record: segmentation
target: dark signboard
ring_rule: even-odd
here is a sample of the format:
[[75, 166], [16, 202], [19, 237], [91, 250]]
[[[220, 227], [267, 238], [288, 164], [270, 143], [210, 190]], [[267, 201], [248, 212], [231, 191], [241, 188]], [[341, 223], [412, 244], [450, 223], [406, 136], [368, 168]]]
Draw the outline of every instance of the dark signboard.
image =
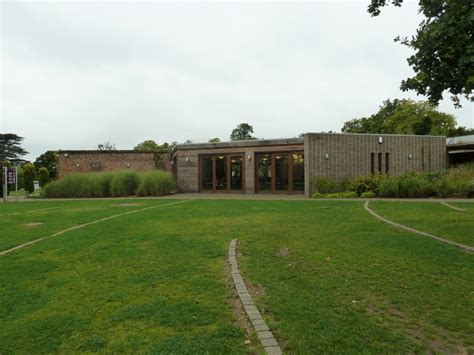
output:
[[8, 168], [7, 171], [7, 184], [16, 184], [16, 173], [15, 169], [11, 168]]

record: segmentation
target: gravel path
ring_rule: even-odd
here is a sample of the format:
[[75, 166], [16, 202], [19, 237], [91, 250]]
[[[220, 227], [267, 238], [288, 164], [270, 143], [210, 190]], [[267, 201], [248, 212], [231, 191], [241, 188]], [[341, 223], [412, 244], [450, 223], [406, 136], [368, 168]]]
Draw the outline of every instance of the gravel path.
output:
[[452, 241], [444, 239], [434, 235], [421, 231], [412, 228], [392, 221], [385, 218], [381, 216], [372, 210], [369, 206], [369, 200], [366, 200], [364, 206], [365, 209], [371, 214], [378, 219], [399, 229], [420, 235], [422, 236], [431, 238], [441, 242], [455, 246], [470, 253], [474, 253], [474, 247], [473, 247]]

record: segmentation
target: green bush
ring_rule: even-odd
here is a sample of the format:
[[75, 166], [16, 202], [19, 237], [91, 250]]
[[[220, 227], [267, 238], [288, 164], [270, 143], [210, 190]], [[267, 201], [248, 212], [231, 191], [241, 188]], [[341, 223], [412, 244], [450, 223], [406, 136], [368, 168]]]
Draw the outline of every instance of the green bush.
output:
[[397, 177], [389, 177], [380, 182], [380, 183], [376, 191], [377, 196], [384, 197], [399, 197], [399, 192], [398, 181]]
[[127, 171], [120, 171], [113, 174], [110, 190], [111, 190], [111, 195], [115, 197], [124, 196], [129, 196], [136, 195], [139, 183], [139, 177], [137, 172], [132, 170]]
[[170, 174], [164, 171], [151, 171], [144, 173], [141, 178], [137, 193], [141, 196], [160, 196], [168, 194], [175, 188], [174, 180]]
[[348, 188], [349, 181], [345, 180], [334, 180], [329, 178], [321, 177], [314, 180], [314, 190], [319, 193], [324, 194], [342, 192], [347, 190]]
[[44, 187], [49, 181], [49, 172], [47, 168], [43, 167], [41, 167], [38, 171], [38, 179], [41, 187]]
[[356, 194], [360, 196], [362, 193], [370, 191], [376, 191], [378, 188], [381, 182], [385, 180], [388, 176], [381, 174], [376, 174], [372, 175], [361, 176], [356, 178], [350, 182], [349, 186], [349, 190], [356, 192]]
[[34, 191], [34, 182], [36, 174], [35, 173], [35, 167], [32, 163], [27, 163], [23, 165], [24, 175], [24, 185], [25, 191], [32, 192]]
[[474, 164], [469, 164], [461, 166], [449, 170], [442, 176], [441, 176], [435, 184], [435, 188], [437, 193], [440, 197], [459, 197], [463, 198], [470, 197], [474, 197]]
[[368, 192], [363, 192], [360, 197], [365, 198], [372, 198], [376, 197], [376, 193], [372, 191], [366, 191]]
[[356, 198], [358, 197], [356, 193], [352, 191], [348, 191], [350, 192], [340, 192], [334, 193], [322, 194], [317, 192], [312, 195], [312, 198], [330, 198], [328, 199], [335, 198]]
[[49, 198], [82, 198], [119, 196], [124, 197], [139, 194], [145, 196], [158, 196], [171, 193], [174, 188], [174, 181], [169, 173], [161, 171], [137, 172], [133, 171], [121, 171], [117, 172], [100, 172], [69, 175], [59, 180], [53, 181], [47, 184], [42, 191], [42, 196]]

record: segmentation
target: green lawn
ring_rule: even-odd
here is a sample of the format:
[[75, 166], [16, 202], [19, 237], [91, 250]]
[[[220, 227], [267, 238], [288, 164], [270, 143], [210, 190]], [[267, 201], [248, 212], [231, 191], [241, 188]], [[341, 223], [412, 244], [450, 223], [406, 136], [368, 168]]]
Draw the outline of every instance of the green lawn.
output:
[[438, 202], [414, 202], [412, 203], [380, 201], [372, 201], [370, 204], [371, 209], [386, 218], [419, 230], [430, 233], [439, 237], [474, 247], [474, 207], [474, 203], [452, 204], [453, 206], [466, 209], [464, 213], [448, 207]]
[[[230, 239], [239, 239], [239, 261], [244, 275], [263, 315], [286, 352], [303, 353], [472, 352], [474, 327], [474, 256], [442, 243], [399, 231], [375, 219], [364, 210], [362, 201], [305, 201], [196, 200], [153, 209], [92, 225], [44, 241], [0, 258], [0, 353], [25, 352], [84, 352], [233, 353], [263, 352], [255, 338], [247, 346], [245, 333], [238, 325], [232, 306], [234, 296], [226, 270], [226, 255]], [[0, 219], [15, 227], [0, 230], [0, 242], [3, 246], [33, 238], [32, 229], [46, 236], [53, 231], [103, 216], [152, 205], [169, 203], [173, 200], [137, 200], [142, 206], [111, 206], [125, 201], [83, 201], [0, 204]], [[27, 229], [18, 227], [41, 216], [44, 225]], [[55, 206], [61, 208], [13, 215], [5, 214]], [[373, 208], [378, 211], [384, 206], [374, 202]], [[404, 203], [408, 212], [415, 204]]]

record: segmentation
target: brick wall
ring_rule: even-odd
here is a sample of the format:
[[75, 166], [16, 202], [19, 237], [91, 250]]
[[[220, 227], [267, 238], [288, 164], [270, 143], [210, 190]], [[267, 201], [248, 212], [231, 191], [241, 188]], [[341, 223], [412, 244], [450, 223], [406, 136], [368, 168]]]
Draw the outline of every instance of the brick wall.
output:
[[401, 135], [343, 134], [311, 134], [305, 134], [305, 193], [310, 196], [313, 192], [313, 180], [318, 177], [325, 177], [336, 179], [352, 178], [362, 175], [369, 175], [372, 169], [371, 154], [374, 153], [374, 171], [378, 172], [379, 156], [381, 159], [382, 172], [385, 172], [388, 152], [388, 160], [389, 174], [398, 175], [411, 171], [426, 172], [444, 170], [446, 166], [446, 137]]
[[[155, 169], [155, 152], [120, 151], [116, 151], [62, 151], [58, 152], [58, 177], [61, 178], [69, 174], [104, 171], [113, 171], [126, 169], [139, 170], [139, 171]], [[170, 168], [169, 158], [164, 160], [165, 166]]]

